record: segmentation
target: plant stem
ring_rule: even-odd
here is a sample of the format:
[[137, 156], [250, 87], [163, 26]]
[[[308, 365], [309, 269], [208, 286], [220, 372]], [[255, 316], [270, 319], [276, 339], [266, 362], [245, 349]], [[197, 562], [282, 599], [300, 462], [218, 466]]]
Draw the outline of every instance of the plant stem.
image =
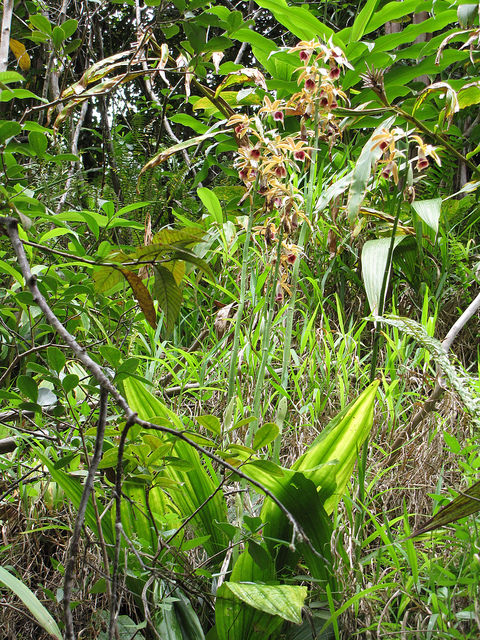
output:
[[271, 336], [271, 332], [275, 303], [276, 291], [280, 268], [280, 260], [283, 236], [283, 225], [279, 228], [276, 252], [275, 267], [273, 271], [272, 283], [267, 302], [267, 307], [262, 342], [262, 356], [255, 386], [253, 405], [253, 414], [256, 419], [250, 423], [246, 440], [246, 445], [251, 446], [255, 430], [258, 426], [260, 420], [261, 414], [260, 406], [261, 402], [265, 372], [272, 343]]
[[[227, 405], [234, 394], [236, 375], [237, 359], [239, 348], [239, 343], [241, 323], [245, 305], [247, 277], [248, 277], [249, 252], [251, 233], [253, 222], [254, 213], [253, 202], [253, 195], [250, 202], [250, 209], [243, 251], [242, 269], [241, 274], [239, 306], [235, 320], [235, 326], [233, 343], [231, 355], [228, 381], [227, 400]], [[257, 190], [255, 184], [254, 192]]]
[[[378, 316], [382, 316], [384, 312], [386, 291], [390, 275], [393, 257], [393, 253], [395, 248], [395, 238], [400, 215], [403, 198], [403, 192], [398, 192], [397, 208], [393, 224], [388, 253], [382, 283], [378, 307]], [[375, 322], [372, 355], [370, 374], [370, 382], [374, 381], [376, 374], [376, 367], [378, 358], [379, 344], [379, 339], [380, 335], [377, 322]], [[408, 142], [405, 155], [404, 185], [408, 174]]]

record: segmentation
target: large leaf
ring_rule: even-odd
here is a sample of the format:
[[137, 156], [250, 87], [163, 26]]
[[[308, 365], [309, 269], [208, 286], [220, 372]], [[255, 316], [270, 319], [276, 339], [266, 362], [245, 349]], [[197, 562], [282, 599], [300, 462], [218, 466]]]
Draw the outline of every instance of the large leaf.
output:
[[[254, 463], [247, 463], [241, 469], [250, 477], [259, 482], [274, 495], [290, 513], [299, 524], [308, 538], [309, 544], [300, 540], [295, 541], [296, 554], [289, 551], [292, 540], [292, 528], [282, 510], [271, 499], [266, 498], [261, 516], [265, 524], [263, 530], [267, 546], [272, 554], [277, 550], [276, 564], [279, 571], [286, 564], [295, 565], [299, 554], [303, 556], [311, 574], [324, 585], [329, 582], [334, 582], [332, 571], [330, 548], [331, 522], [323, 507], [323, 498], [319, 497], [315, 485], [301, 473], [282, 469], [282, 475], [272, 473], [270, 469]], [[285, 543], [277, 549], [279, 540]]]
[[0, 566], [0, 583], [2, 583], [17, 595], [43, 629], [53, 637], [62, 640], [62, 635], [56, 622], [31, 590], [27, 588], [25, 584], [19, 580], [4, 568]]
[[95, 290], [100, 293], [103, 293], [111, 289], [120, 282], [122, 281], [122, 274], [120, 270], [113, 267], [103, 266], [94, 269], [93, 278]]
[[[271, 615], [251, 606], [238, 598], [225, 582], [218, 590], [215, 608], [216, 631], [218, 640], [268, 640], [271, 636], [282, 623], [282, 618]], [[251, 554], [245, 551], [238, 558], [232, 570], [231, 579], [234, 583], [244, 582], [257, 583], [271, 582], [275, 575], [272, 561], [262, 569], [254, 560]]]
[[221, 206], [217, 196], [214, 192], [209, 189], [205, 187], [200, 187], [196, 190], [198, 195], [208, 212], [212, 215], [215, 221], [219, 224], [223, 224], [223, 214]]
[[[335, 417], [310, 447], [308, 451], [295, 462], [290, 472], [285, 471], [285, 477], [278, 480], [269, 479], [267, 472], [259, 477], [259, 471], [250, 471], [250, 465], [245, 465], [244, 469], [264, 483], [291, 512], [302, 526], [317, 551], [323, 555], [323, 563], [312, 553], [307, 544], [298, 547], [308, 560], [308, 566], [314, 576], [324, 580], [330, 579], [330, 569], [329, 540], [331, 523], [326, 514], [331, 514], [342, 497], [359, 453], [372, 427], [374, 402], [379, 382], [375, 381], [353, 402]], [[265, 536], [288, 541], [291, 528], [284, 514], [272, 500], [266, 498], [262, 511], [262, 518], [266, 524], [264, 530]], [[277, 565], [291, 561], [284, 550], [280, 550]]]
[[[121, 272], [129, 284], [137, 301], [149, 324], [155, 329], [157, 323], [155, 310], [152, 299], [148, 290], [138, 275], [122, 267]], [[170, 276], [173, 280], [172, 272], [168, 272]], [[181, 303], [181, 293], [180, 295], [180, 305]]]
[[300, 457], [292, 466], [293, 470], [300, 471], [319, 488], [326, 488], [333, 491], [332, 495], [325, 500], [324, 507], [326, 512], [330, 515], [343, 496], [347, 484], [360, 451], [373, 425], [373, 409], [379, 382], [375, 381], [366, 388], [359, 397], [338, 414], [310, 446], [307, 452]]
[[424, 526], [416, 530], [410, 537], [415, 537], [441, 527], [472, 514], [480, 511], [480, 480], [454, 499], [447, 505], [439, 510], [437, 514], [428, 520]]
[[142, 174], [149, 170], [154, 168], [159, 165], [171, 156], [181, 151], [197, 145], [204, 141], [227, 131], [224, 130], [212, 130], [200, 136], [195, 137], [183, 142], [177, 144], [161, 152], [148, 161], [141, 170], [139, 176], [138, 180], [140, 180]]
[[[172, 455], [182, 459], [190, 464], [190, 469], [186, 471], [172, 465], [166, 465], [165, 475], [178, 485], [178, 490], [174, 487], [169, 490], [173, 501], [178, 508], [182, 518], [188, 518], [200, 508], [199, 512], [193, 517], [191, 524], [197, 535], [210, 535], [209, 540], [204, 543], [204, 548], [210, 556], [225, 549], [229, 545], [225, 533], [215, 523], [227, 521], [227, 512], [222, 490], [213, 495], [218, 488], [218, 479], [208, 474], [202, 463], [198, 452], [190, 445], [179, 440], [175, 442], [172, 451]], [[151, 420], [160, 419], [171, 427], [183, 432], [186, 428], [176, 414], [170, 410], [157, 398], [148, 391], [142, 383], [133, 378], [128, 378], [123, 381], [126, 397], [129, 404], [143, 420]]]
[[[57, 483], [64, 491], [66, 495], [78, 511], [81, 498], [83, 492], [83, 488], [80, 482], [61, 470], [56, 468], [51, 460], [50, 460], [40, 451], [36, 449], [35, 454], [43, 463], [48, 469], [53, 481]], [[98, 527], [98, 523], [93, 505], [90, 498], [87, 504], [85, 516], [85, 524], [99, 537]], [[111, 520], [106, 517], [102, 519], [101, 524], [103, 537], [107, 545], [114, 545], [115, 539]]]
[[438, 233], [441, 210], [442, 198], [437, 198], [428, 200], [420, 201], [415, 200], [412, 204], [412, 207], [418, 215], [429, 227], [433, 229], [435, 233]]
[[164, 313], [164, 324], [167, 335], [171, 333], [180, 311], [182, 300], [182, 292], [177, 283], [171, 271], [163, 266], [158, 265], [154, 267], [155, 280], [153, 287], [153, 293], [158, 301], [160, 307]]
[[359, 41], [363, 36], [370, 19], [374, 13], [378, 4], [379, 4], [379, 0], [368, 0], [365, 5], [356, 17], [351, 29], [350, 38], [350, 42]]
[[302, 586], [282, 585], [278, 585], [272, 586], [268, 585], [228, 582], [224, 584], [242, 601], [254, 608], [269, 614], [279, 617], [296, 624], [301, 624], [302, 620], [301, 611], [307, 595], [307, 588]]
[[305, 7], [288, 5], [285, 0], [256, 0], [256, 3], [261, 7], [269, 10], [280, 24], [284, 26], [293, 34], [301, 40], [309, 40], [319, 37], [326, 41], [334, 34], [333, 30], [321, 22]]
[[[389, 250], [391, 239], [387, 237], [374, 240], [370, 240], [365, 243], [362, 249], [362, 256], [361, 260], [362, 268], [362, 275], [366, 292], [372, 315], [377, 315], [380, 307], [380, 298], [383, 281], [386, 269]], [[396, 236], [394, 240], [394, 249], [403, 240], [408, 236]], [[387, 282], [390, 276], [389, 272]]]

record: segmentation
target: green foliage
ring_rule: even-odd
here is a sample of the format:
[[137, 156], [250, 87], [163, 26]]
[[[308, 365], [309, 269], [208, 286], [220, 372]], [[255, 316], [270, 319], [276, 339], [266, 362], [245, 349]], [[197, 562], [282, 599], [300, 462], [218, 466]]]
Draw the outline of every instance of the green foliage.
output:
[[[35, 3], [18, 4], [2, 37], [11, 54], [0, 74], [0, 174], [0, 399], [2, 403], [0, 446], [0, 512], [8, 545], [1, 549], [3, 566], [14, 566], [24, 583], [2, 568], [0, 580], [52, 637], [61, 637], [60, 628], [26, 584], [41, 584], [55, 618], [61, 620], [62, 576], [72, 558], [66, 532], [74, 528], [95, 449], [102, 453], [86, 509], [79, 551], [89, 562], [75, 573], [70, 603], [75, 629], [91, 618], [90, 636], [108, 638], [111, 612], [124, 605], [113, 632], [121, 638], [158, 636], [178, 640], [308, 639], [332, 634], [475, 638], [478, 603], [477, 520], [460, 520], [478, 511], [478, 325], [473, 317], [458, 339], [458, 360], [446, 355], [440, 340], [477, 295], [478, 269], [478, 74], [475, 44], [478, 38], [478, 5], [458, 1], [331, 3], [299, 6], [282, 0], [260, 0], [261, 11], [179, 0], [170, 5], [150, 0], [143, 6], [117, 2], [85, 16]], [[411, 409], [423, 405], [439, 370], [452, 393], [421, 427], [412, 431]], [[125, 420], [123, 399], [110, 389], [104, 440], [99, 442], [99, 380], [110, 380], [149, 429]], [[20, 223], [19, 237], [34, 277], [25, 281], [25, 263], [8, 233], [10, 216]], [[15, 601], [7, 611], [7, 634], [24, 637]], [[35, 281], [57, 320], [48, 324], [32, 286]], [[47, 530], [55, 536], [54, 553], [42, 547]], [[449, 504], [442, 486], [459, 488]], [[419, 526], [418, 514], [432, 511], [434, 516]], [[368, 308], [376, 322], [369, 334]]]

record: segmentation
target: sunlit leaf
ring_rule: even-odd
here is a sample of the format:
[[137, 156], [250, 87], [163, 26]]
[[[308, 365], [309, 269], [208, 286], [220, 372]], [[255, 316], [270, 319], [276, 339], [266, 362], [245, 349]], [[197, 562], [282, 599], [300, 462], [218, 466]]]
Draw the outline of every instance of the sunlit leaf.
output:
[[120, 270], [112, 267], [102, 266], [95, 269], [93, 274], [93, 278], [95, 290], [100, 293], [103, 293], [109, 290], [122, 281], [122, 274]]
[[416, 200], [412, 203], [412, 207], [418, 215], [429, 227], [433, 229], [435, 233], [438, 233], [441, 210], [442, 199], [439, 198], [421, 201]]
[[265, 424], [256, 431], [253, 441], [252, 448], [255, 450], [261, 449], [269, 444], [278, 436], [280, 431], [278, 425], [270, 422]]
[[301, 613], [307, 594], [307, 588], [302, 586], [280, 585], [273, 586], [267, 585], [242, 583], [226, 582], [225, 585], [241, 600], [250, 606], [266, 613], [280, 617], [296, 624], [300, 624], [302, 620]]
[[212, 215], [214, 219], [218, 224], [222, 224], [223, 220], [223, 215], [222, 208], [219, 201], [217, 196], [214, 192], [209, 189], [205, 187], [200, 187], [196, 190], [198, 195], [208, 212]]

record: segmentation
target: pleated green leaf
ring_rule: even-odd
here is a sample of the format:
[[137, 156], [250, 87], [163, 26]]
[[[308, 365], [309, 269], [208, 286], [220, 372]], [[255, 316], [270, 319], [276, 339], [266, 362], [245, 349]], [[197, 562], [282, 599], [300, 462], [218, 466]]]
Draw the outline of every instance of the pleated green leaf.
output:
[[[209, 556], [228, 548], [228, 539], [220, 527], [216, 526], [216, 522], [224, 522], [228, 521], [226, 506], [222, 491], [218, 491], [213, 498], [209, 499], [218, 487], [218, 480], [207, 472], [197, 451], [190, 445], [179, 440], [173, 444], [171, 455], [190, 463], [190, 470], [183, 470], [174, 465], [167, 465], [165, 469], [165, 475], [176, 483], [168, 491], [182, 518], [189, 518], [198, 508], [202, 507], [193, 518], [191, 523], [196, 535], [210, 535], [209, 541], [204, 546]], [[126, 397], [129, 404], [138, 414], [141, 419], [155, 421], [158, 417], [163, 423], [168, 422], [172, 428], [182, 431], [186, 430], [181, 420], [157, 398], [150, 393], [141, 382], [133, 378], [126, 378], [123, 383]]]
[[274, 615], [296, 624], [301, 624], [302, 620], [301, 613], [307, 594], [307, 588], [302, 586], [282, 585], [267, 585], [244, 583], [227, 582], [226, 585], [230, 590], [236, 596], [242, 601], [254, 608], [269, 614]]

